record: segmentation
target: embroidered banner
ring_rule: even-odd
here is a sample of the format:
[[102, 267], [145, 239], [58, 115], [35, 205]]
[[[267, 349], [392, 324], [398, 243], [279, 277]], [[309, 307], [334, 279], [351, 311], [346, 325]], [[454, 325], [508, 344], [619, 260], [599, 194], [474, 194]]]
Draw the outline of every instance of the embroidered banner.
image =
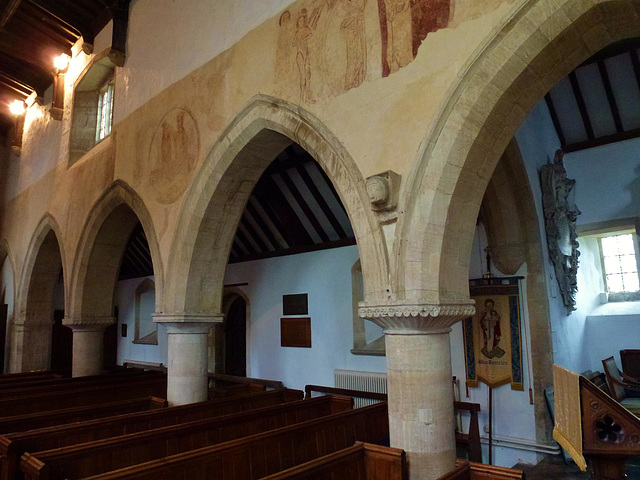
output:
[[510, 383], [513, 390], [523, 390], [521, 334], [518, 277], [496, 278], [474, 280], [470, 281], [471, 298], [476, 301], [476, 314], [463, 322], [467, 380], [467, 387], [477, 388], [479, 380], [493, 388]]

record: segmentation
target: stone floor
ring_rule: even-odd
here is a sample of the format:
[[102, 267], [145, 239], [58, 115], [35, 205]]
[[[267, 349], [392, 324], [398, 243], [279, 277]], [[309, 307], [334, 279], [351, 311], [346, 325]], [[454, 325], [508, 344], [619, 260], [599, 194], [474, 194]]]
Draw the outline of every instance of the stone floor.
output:
[[[588, 480], [590, 477], [588, 473], [582, 472], [576, 467], [574, 463], [565, 464], [561, 456], [555, 456], [547, 458], [535, 466], [520, 464], [513, 467], [524, 471], [526, 480]], [[640, 459], [636, 459], [628, 464], [627, 469], [627, 480], [640, 480]]]

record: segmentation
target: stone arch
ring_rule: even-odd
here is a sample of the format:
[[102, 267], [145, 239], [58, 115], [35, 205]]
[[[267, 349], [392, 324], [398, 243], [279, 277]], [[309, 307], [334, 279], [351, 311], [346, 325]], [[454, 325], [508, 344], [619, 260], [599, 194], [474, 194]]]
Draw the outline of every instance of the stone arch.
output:
[[331, 180], [345, 207], [355, 233], [365, 276], [365, 295], [369, 298], [385, 298], [387, 287], [387, 253], [381, 230], [370, 207], [364, 180], [354, 161], [336, 139], [320, 121], [299, 107], [271, 97], [258, 96], [239, 114], [217, 141], [198, 172], [183, 204], [169, 259], [172, 274], [167, 280], [164, 308], [166, 314], [214, 315], [221, 311], [223, 278], [234, 233], [246, 202], [254, 186], [266, 168], [285, 147], [296, 142], [312, 155]]
[[[60, 275], [64, 270], [65, 265], [61, 231], [57, 222], [50, 214], [46, 214], [38, 224], [30, 241], [21, 273], [17, 291], [14, 319], [13, 360], [14, 367], [18, 365], [21, 371], [34, 370], [45, 370], [50, 368], [54, 302], [54, 292]], [[67, 277], [63, 274], [63, 287]]]
[[9, 304], [7, 322], [4, 340], [4, 356], [1, 358], [4, 368], [0, 369], [0, 373], [16, 373], [19, 371], [13, 368], [11, 361], [12, 349], [13, 342], [12, 337], [14, 326], [13, 313], [15, 309], [15, 283], [16, 279], [13, 258], [8, 243], [5, 239], [0, 239], [0, 267], [4, 266], [7, 261], [10, 274], [11, 292], [11, 300], [7, 301], [6, 296], [7, 292], [0, 291], [4, 298], [6, 303]]
[[400, 219], [396, 235], [399, 262], [394, 277], [394, 288], [407, 299], [422, 299], [428, 303], [443, 304], [469, 304], [467, 277], [474, 226], [488, 182], [501, 155], [526, 116], [546, 92], [581, 63], [606, 46], [620, 40], [640, 36], [640, 6], [635, 0], [588, 0], [577, 2], [570, 0], [541, 0], [536, 2], [526, 2], [512, 14], [487, 42], [478, 49], [448, 93], [448, 98], [421, 147], [418, 160], [408, 179], [403, 198], [405, 216]]
[[68, 295], [68, 311], [65, 317], [71, 323], [111, 318], [113, 314], [113, 296], [122, 257], [129, 238], [138, 221], [142, 224], [150, 249], [154, 271], [156, 290], [156, 311], [161, 297], [164, 278], [162, 261], [154, 226], [150, 215], [142, 199], [131, 187], [121, 180], [116, 180], [96, 202], [91, 209], [80, 238], [70, 281], [70, 291]]

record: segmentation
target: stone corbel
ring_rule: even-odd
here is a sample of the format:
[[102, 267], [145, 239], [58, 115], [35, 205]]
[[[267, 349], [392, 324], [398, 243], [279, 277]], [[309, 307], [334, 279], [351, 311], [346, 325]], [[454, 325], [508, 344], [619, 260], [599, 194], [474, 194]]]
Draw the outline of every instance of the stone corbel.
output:
[[114, 317], [107, 316], [103, 317], [94, 316], [90, 317], [84, 317], [64, 318], [61, 325], [71, 328], [72, 330], [91, 331], [102, 331], [116, 322]]
[[366, 183], [366, 188], [372, 208], [376, 213], [389, 212], [395, 210], [398, 204], [401, 176], [394, 172], [389, 170], [372, 176], [367, 178]]

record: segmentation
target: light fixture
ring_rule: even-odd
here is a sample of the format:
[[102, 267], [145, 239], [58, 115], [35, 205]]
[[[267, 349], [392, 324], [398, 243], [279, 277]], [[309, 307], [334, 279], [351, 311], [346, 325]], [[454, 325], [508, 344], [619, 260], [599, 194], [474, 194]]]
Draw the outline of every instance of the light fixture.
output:
[[14, 102], [9, 106], [11, 114], [18, 116], [22, 115], [25, 113], [26, 109], [24, 101], [20, 100], [14, 100]]
[[64, 72], [67, 68], [69, 64], [70, 58], [67, 54], [62, 54], [60, 55], [54, 59], [54, 66], [58, 72]]

